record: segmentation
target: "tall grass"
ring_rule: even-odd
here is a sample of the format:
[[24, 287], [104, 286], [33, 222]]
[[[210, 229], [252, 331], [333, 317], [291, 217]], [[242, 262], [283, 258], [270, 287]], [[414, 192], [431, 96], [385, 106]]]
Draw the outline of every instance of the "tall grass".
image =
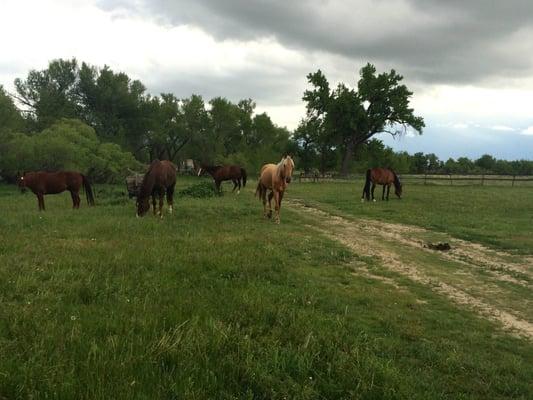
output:
[[[533, 345], [501, 333], [494, 325], [454, 306], [420, 285], [406, 283], [403, 291], [356, 274], [358, 266], [382, 267], [315, 233], [286, 207], [279, 226], [261, 218], [262, 207], [250, 188], [240, 194], [206, 199], [177, 198], [174, 214], [161, 220], [151, 216], [136, 220], [134, 202], [121, 197], [119, 188], [99, 192], [98, 207], [72, 210], [69, 195], [47, 196], [47, 212], [39, 213], [33, 195], [21, 195], [10, 187], [0, 187], [0, 398], [121, 399], [290, 399], [329, 399], [528, 398], [533, 392]], [[288, 196], [295, 196], [303, 187], [293, 186]], [[193, 180], [180, 181], [180, 189], [190, 185]]]

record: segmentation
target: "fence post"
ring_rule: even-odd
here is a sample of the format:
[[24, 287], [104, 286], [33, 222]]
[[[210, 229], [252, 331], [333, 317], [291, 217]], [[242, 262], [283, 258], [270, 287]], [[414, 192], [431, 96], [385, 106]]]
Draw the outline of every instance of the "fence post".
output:
[[513, 187], [514, 187], [516, 175], [513, 175], [512, 186]]
[[301, 172], [299, 176], [299, 183], [301, 183], [302, 179], [303, 172]]

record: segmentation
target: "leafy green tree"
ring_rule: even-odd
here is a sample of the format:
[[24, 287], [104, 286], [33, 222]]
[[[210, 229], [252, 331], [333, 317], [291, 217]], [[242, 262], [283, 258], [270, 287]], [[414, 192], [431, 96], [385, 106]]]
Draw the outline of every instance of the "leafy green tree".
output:
[[17, 98], [27, 109], [29, 120], [35, 130], [40, 130], [49, 126], [60, 118], [72, 118], [77, 116], [79, 100], [77, 91], [78, 73], [78, 65], [76, 59], [67, 60], [59, 59], [50, 62], [47, 69], [41, 71], [31, 70], [25, 80], [15, 79], [15, 86], [17, 93]]
[[494, 170], [496, 166], [496, 160], [493, 156], [486, 154], [485, 154], [475, 161], [474, 164], [482, 170], [488, 172], [494, 171]]
[[320, 70], [307, 76], [309, 82], [314, 88], [305, 91], [303, 98], [307, 103], [307, 114], [323, 122], [326, 128], [330, 133], [335, 145], [339, 145], [342, 151], [341, 174], [347, 174], [353, 156], [358, 147], [378, 133], [386, 132], [395, 137], [406, 132], [409, 127], [413, 128], [416, 132], [421, 133], [425, 125], [423, 119], [413, 114], [414, 110], [408, 106], [412, 93], [405, 85], [401, 84], [403, 77], [392, 70], [388, 73], [377, 74], [374, 65], [368, 64], [361, 69], [357, 89], [352, 89], [341, 83], [335, 90], [330, 90], [328, 81]]
[[12, 99], [5, 90], [1, 84], [0, 86], [0, 141], [2, 133], [13, 132], [21, 132], [24, 128], [24, 120], [20, 112], [14, 103]]
[[99, 181], [108, 182], [118, 182], [129, 173], [129, 169], [138, 169], [140, 166], [131, 153], [124, 152], [118, 145], [100, 142], [93, 128], [78, 120], [68, 119], [61, 119], [50, 127], [37, 134], [27, 135], [20, 133], [13, 134], [0, 155], [0, 169], [3, 174], [11, 175], [30, 170], [77, 170], [92, 177]]

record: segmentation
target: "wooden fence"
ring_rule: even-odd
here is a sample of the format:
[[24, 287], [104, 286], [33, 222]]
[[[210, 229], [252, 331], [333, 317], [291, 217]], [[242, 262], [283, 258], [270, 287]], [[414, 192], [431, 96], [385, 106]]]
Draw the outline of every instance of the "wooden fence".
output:
[[[400, 179], [405, 183], [427, 185], [477, 185], [481, 186], [490, 185], [497, 185], [514, 187], [517, 186], [533, 186], [533, 176], [517, 175], [492, 175], [488, 174], [478, 175], [431, 174], [401, 174]], [[298, 182], [322, 182], [327, 181], [334, 182], [348, 182], [356, 180], [364, 180], [366, 175], [360, 174], [345, 176], [341, 176], [333, 173], [321, 174], [307, 174], [303, 173], [299, 173]]]

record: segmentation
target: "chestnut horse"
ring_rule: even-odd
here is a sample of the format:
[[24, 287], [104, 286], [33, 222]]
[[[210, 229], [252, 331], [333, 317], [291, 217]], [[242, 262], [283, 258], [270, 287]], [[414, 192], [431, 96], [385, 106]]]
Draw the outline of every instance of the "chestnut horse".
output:
[[[294, 162], [288, 154], [277, 164], [267, 164], [262, 167], [260, 171], [260, 176], [256, 191], [256, 193], [262, 200], [264, 208], [264, 216], [267, 218], [272, 218], [272, 212], [271, 201], [274, 196], [276, 216], [275, 217], [275, 222], [279, 224], [280, 222], [280, 209], [284, 193], [289, 183], [291, 182], [293, 170], [295, 166]], [[268, 200], [269, 208], [267, 213], [267, 206], [266, 208], [267, 198], [267, 190], [271, 190], [268, 196]]]
[[158, 214], [163, 219], [163, 211], [162, 213], [165, 193], [167, 199], [167, 203], [169, 207], [169, 212], [173, 213], [173, 197], [176, 180], [176, 167], [172, 162], [164, 160], [165, 161], [154, 160], [151, 164], [142, 181], [137, 198], [137, 217], [145, 215], [150, 208], [149, 199], [151, 195], [152, 199], [154, 216], [156, 213], [156, 196], [159, 196], [159, 209]]
[[216, 188], [219, 193], [221, 190], [220, 186], [222, 181], [231, 180], [234, 185], [232, 192], [234, 192], [236, 188], [238, 188], [237, 193], [238, 195], [240, 192], [242, 179], [242, 187], [245, 187], [246, 183], [247, 175], [245, 169], [235, 165], [215, 166], [208, 166], [204, 165], [199, 168], [198, 175], [199, 176], [203, 175], [206, 172], [212, 176], [215, 182]]
[[[366, 171], [366, 180], [361, 201], [364, 202], [365, 198], [370, 202], [370, 194], [372, 197], [372, 201], [375, 201], [374, 194], [376, 185], [383, 185], [382, 200], [389, 200], [390, 186], [394, 184], [396, 196], [401, 199], [402, 191], [402, 184], [399, 178], [393, 170], [384, 168], [373, 168]], [[385, 197], [385, 188], [387, 192]]]
[[80, 188], [83, 186], [85, 190], [88, 204], [94, 206], [94, 198], [91, 186], [87, 178], [79, 172], [64, 171], [52, 172], [39, 171], [35, 172], [28, 172], [19, 178], [18, 184], [20, 189], [24, 192], [27, 187], [37, 196], [39, 210], [45, 211], [44, 195], [51, 194], [57, 194], [66, 191], [70, 191], [74, 209], [78, 209], [81, 201], [79, 195]]

